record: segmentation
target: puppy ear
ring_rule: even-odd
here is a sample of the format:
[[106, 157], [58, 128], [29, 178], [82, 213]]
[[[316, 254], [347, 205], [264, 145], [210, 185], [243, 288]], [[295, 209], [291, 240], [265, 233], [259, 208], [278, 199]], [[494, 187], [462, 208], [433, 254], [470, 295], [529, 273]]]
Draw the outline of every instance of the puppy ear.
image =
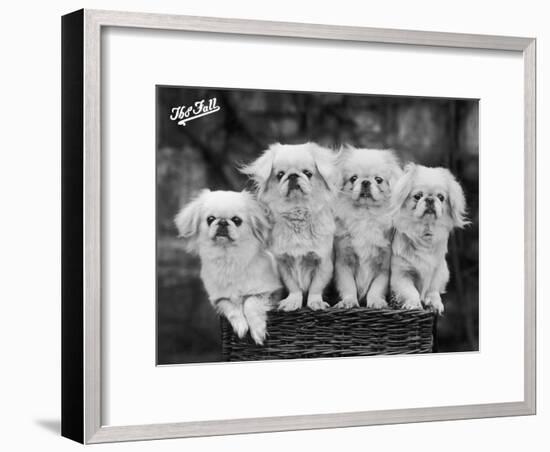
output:
[[275, 152], [275, 150], [278, 144], [270, 146], [260, 157], [248, 165], [243, 166], [239, 168], [240, 172], [250, 177], [253, 181], [258, 192], [261, 193], [266, 192], [269, 179], [272, 171]]
[[455, 227], [461, 228], [470, 223], [466, 217], [466, 205], [465, 196], [462, 187], [449, 170], [445, 169], [444, 170], [448, 179], [448, 199], [450, 207], [450, 213]]
[[411, 192], [415, 174], [416, 172], [416, 165], [413, 163], [408, 163], [405, 167], [401, 174], [395, 183], [394, 187], [392, 191], [391, 209], [393, 213], [397, 213], [401, 208]]
[[311, 143], [313, 147], [312, 153], [317, 170], [324, 182], [330, 192], [336, 192], [339, 174], [336, 165], [336, 159], [337, 157], [335, 153], [329, 149], [321, 147], [321, 146]]
[[401, 168], [401, 164], [399, 159], [392, 150], [387, 150], [386, 153], [386, 164], [391, 170], [389, 179], [390, 187], [394, 187], [396, 183], [403, 175], [403, 171]]
[[268, 209], [255, 199], [253, 195], [245, 191], [241, 192], [248, 198], [247, 201], [249, 217], [250, 219], [251, 229], [254, 235], [263, 245], [267, 245], [271, 228], [268, 217], [269, 218]]
[[334, 159], [334, 163], [336, 168], [337, 174], [336, 179], [337, 177], [337, 184], [340, 184], [340, 186], [346, 182], [343, 180], [344, 173], [343, 169], [346, 162], [350, 157], [354, 148], [349, 145], [342, 145], [336, 153]]
[[196, 251], [197, 240], [201, 218], [201, 210], [205, 196], [211, 191], [208, 189], [203, 189], [195, 199], [181, 209], [179, 213], [175, 216], [174, 222], [178, 231], [178, 237], [187, 239], [186, 245], [189, 251], [194, 252]]
[[334, 160], [336, 165], [340, 165], [344, 164], [351, 154], [354, 149], [352, 146], [348, 145], [342, 145], [335, 154], [335, 156]]

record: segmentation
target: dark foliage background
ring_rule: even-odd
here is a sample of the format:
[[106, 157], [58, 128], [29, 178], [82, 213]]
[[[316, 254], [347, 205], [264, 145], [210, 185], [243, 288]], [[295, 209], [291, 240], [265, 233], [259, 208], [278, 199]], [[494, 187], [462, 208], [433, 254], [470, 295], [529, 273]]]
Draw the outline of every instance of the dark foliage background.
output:
[[[186, 253], [173, 225], [173, 219], [178, 210], [201, 188], [241, 190], [246, 186], [246, 179], [234, 169], [238, 164], [255, 159], [271, 142], [298, 143], [310, 141], [333, 147], [348, 143], [357, 147], [393, 148], [404, 162], [411, 161], [430, 166], [446, 166], [457, 176], [465, 191], [472, 225], [465, 230], [456, 232], [450, 239], [448, 261], [452, 277], [445, 296], [446, 312], [438, 323], [438, 351], [470, 351], [478, 348], [478, 102], [474, 100], [267, 91], [166, 87], [158, 86], [156, 124], [157, 130], [157, 362], [163, 364], [217, 361], [221, 359], [219, 321], [208, 301], [199, 276], [200, 266], [199, 259]], [[172, 108], [215, 96], [221, 111], [192, 121], [184, 127], [169, 119]]]

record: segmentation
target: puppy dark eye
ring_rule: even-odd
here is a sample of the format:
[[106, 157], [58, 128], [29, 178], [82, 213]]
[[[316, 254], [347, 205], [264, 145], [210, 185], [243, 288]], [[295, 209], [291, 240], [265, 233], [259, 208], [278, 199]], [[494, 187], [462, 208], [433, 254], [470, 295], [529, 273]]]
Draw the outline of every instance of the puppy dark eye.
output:
[[441, 194], [438, 194], [437, 196], [440, 201], [443, 202], [445, 200], [445, 196]]
[[311, 178], [312, 176], [312, 172], [306, 169], [307, 170], [303, 170], [303, 173], [307, 176], [305, 177]]
[[216, 218], [213, 216], [208, 216], [206, 220], [208, 226], [210, 226], [211, 225], [213, 221], [215, 221]]
[[240, 217], [236, 216], [235, 216], [231, 218], [231, 220], [235, 225], [235, 226], [239, 227], [242, 223], [242, 219]]
[[375, 176], [375, 182], [376, 180], [377, 184], [381, 184], [382, 183], [384, 179], [381, 177], [377, 176], [376, 178]]
[[422, 192], [418, 192], [418, 193], [414, 195], [414, 199], [418, 201], [419, 200], [422, 198], [423, 194]]
[[278, 180], [281, 180], [284, 175], [284, 173], [285, 172], [282, 171], [278, 172], [276, 176]]
[[354, 183], [357, 179], [358, 178], [357, 175], [354, 175], [348, 180], [352, 183]]

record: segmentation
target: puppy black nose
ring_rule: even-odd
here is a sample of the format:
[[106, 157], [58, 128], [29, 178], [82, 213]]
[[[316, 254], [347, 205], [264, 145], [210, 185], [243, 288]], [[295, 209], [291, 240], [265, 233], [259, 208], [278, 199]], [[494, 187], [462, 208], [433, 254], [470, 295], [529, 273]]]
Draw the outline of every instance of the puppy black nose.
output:
[[220, 227], [226, 227], [228, 226], [228, 222], [224, 219], [220, 219], [222, 220], [219, 220], [218, 225]]
[[363, 180], [361, 183], [362, 187], [365, 187], [366, 188], [370, 186], [371, 182], [372, 181], [367, 180]]
[[299, 185], [298, 178], [298, 174], [294, 173], [292, 173], [288, 175], [288, 187], [289, 193], [293, 190], [301, 189]]
[[427, 205], [432, 205], [433, 207], [434, 203], [434, 199], [430, 197], [427, 197], [425, 201]]

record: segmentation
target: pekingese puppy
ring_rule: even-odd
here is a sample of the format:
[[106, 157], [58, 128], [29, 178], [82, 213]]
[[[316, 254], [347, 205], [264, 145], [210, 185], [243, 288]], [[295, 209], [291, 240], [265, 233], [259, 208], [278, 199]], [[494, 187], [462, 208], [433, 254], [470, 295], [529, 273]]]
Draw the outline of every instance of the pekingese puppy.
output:
[[392, 225], [391, 210], [391, 195], [393, 187], [402, 172], [398, 159], [390, 150], [360, 149], [345, 146], [340, 152], [337, 159], [341, 181], [339, 197], [336, 205], [337, 229], [335, 240], [335, 281], [341, 300], [335, 307], [349, 308], [359, 306], [359, 301], [366, 297], [366, 307], [383, 308], [387, 306], [386, 298], [389, 286]]
[[270, 249], [276, 257], [283, 282], [290, 294], [278, 305], [281, 310], [290, 311], [302, 308], [303, 296], [307, 294], [307, 306], [314, 310], [323, 309], [329, 306], [322, 298], [323, 290], [331, 280], [333, 268], [332, 253], [335, 224], [333, 212], [333, 203], [336, 192], [336, 182], [335, 153], [312, 142], [298, 145], [273, 144], [255, 161], [240, 170], [252, 178], [256, 185], [259, 200], [269, 208], [272, 226]]
[[395, 234], [392, 245], [391, 272], [391, 290], [397, 301], [406, 309], [422, 309], [422, 304], [440, 314], [445, 310], [440, 296], [445, 290], [449, 277], [449, 272], [446, 260], [448, 237], [453, 228], [463, 228], [467, 223], [465, 198], [462, 188], [450, 171], [444, 168], [431, 168], [419, 165], [410, 164], [405, 168], [405, 172], [396, 185], [392, 200], [395, 210], [394, 222]]
[[266, 334], [266, 319], [268, 310], [278, 301], [277, 296], [283, 288], [279, 277], [275, 260], [265, 247], [269, 227], [264, 211], [249, 192], [211, 191], [207, 189], [179, 212], [175, 218], [175, 223], [179, 232], [179, 236], [186, 240], [186, 245], [188, 250], [199, 255], [201, 260], [201, 277], [211, 303], [219, 313], [227, 318], [237, 335], [241, 338], [249, 331], [254, 341], [259, 344], [263, 344]]

